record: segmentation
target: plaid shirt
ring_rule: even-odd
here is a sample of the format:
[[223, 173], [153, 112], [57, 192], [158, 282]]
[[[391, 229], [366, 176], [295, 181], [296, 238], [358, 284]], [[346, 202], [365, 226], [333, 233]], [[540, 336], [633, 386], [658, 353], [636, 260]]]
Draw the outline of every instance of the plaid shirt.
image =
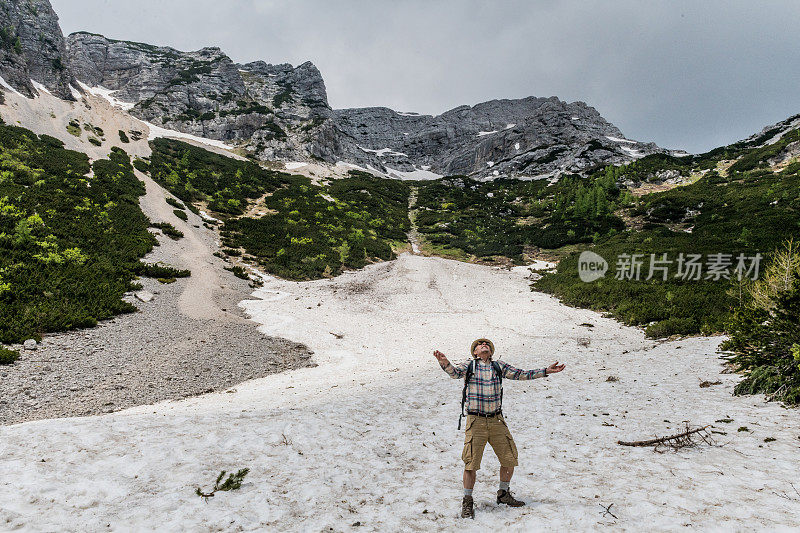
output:
[[[491, 359], [485, 363], [480, 359], [478, 359], [472, 376], [467, 386], [467, 397], [466, 408], [468, 412], [472, 411], [484, 414], [494, 414], [500, 407], [502, 385], [491, 364]], [[523, 370], [516, 368], [501, 360], [496, 361], [500, 367], [503, 379], [526, 380], [545, 377], [545, 369]], [[453, 379], [464, 379], [470, 360], [453, 366], [449, 361], [443, 368]]]

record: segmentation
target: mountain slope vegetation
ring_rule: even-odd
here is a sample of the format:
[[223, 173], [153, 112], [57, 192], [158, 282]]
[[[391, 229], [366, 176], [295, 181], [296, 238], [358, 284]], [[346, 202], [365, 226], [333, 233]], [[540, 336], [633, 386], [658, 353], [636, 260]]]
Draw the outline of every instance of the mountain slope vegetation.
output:
[[800, 130], [793, 130], [772, 145], [756, 146], [740, 143], [695, 156], [683, 158], [653, 156], [619, 168], [618, 173], [621, 179], [645, 180], [658, 171], [669, 170], [697, 178], [670, 190], [643, 195], [617, 214], [630, 222], [625, 232], [610, 232], [596, 239], [591, 250], [608, 260], [612, 271], [620, 254], [642, 254], [641, 272], [650, 273], [651, 258], [677, 260], [679, 254], [699, 254], [705, 259], [715, 254], [728, 254], [733, 262], [725, 276], [708, 279], [704, 271], [699, 281], [670, 277], [665, 281], [656, 277], [648, 281], [636, 281], [609, 276], [591, 283], [584, 283], [578, 278], [578, 253], [571, 254], [561, 261], [556, 272], [546, 274], [533, 285], [536, 289], [552, 293], [567, 304], [586, 307], [608, 312], [625, 323], [646, 326], [649, 336], [660, 337], [676, 334], [708, 333], [723, 331], [731, 310], [741, 304], [739, 281], [734, 271], [739, 253], [751, 258], [760, 253], [765, 259], [786, 240], [800, 236], [800, 164], [795, 157], [781, 158], [777, 156], [798, 143]]
[[268, 272], [290, 279], [311, 279], [340, 274], [343, 268], [361, 268], [370, 261], [392, 259], [394, 255], [392, 246], [405, 241], [410, 225], [407, 209], [410, 188], [405, 182], [381, 179], [364, 172], [352, 171], [348, 177], [316, 185], [307, 177], [266, 170], [254, 162], [234, 160], [179, 141], [158, 139], [152, 142], [153, 153], [149, 167], [152, 177], [187, 204], [207, 205], [223, 222], [221, 229], [222, 241], [231, 255], [243, 254]]
[[132, 288], [139, 261], [157, 242], [147, 230], [149, 222], [139, 208], [138, 197], [144, 193], [144, 185], [134, 176], [128, 156], [120, 149], [113, 149], [109, 159], [95, 161], [92, 165], [85, 154], [63, 149], [62, 141], [15, 126], [0, 125], [0, 317], [0, 342], [9, 343], [40, 337], [44, 333], [94, 325], [99, 320], [135, 310], [134, 306], [122, 300], [123, 294]]

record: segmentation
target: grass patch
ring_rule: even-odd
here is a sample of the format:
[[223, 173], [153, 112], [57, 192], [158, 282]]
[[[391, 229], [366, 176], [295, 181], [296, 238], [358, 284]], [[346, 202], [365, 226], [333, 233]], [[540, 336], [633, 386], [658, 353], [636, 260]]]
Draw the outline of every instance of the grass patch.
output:
[[79, 137], [83, 134], [79, 123], [75, 120], [71, 120], [66, 127], [67, 132], [74, 136]]

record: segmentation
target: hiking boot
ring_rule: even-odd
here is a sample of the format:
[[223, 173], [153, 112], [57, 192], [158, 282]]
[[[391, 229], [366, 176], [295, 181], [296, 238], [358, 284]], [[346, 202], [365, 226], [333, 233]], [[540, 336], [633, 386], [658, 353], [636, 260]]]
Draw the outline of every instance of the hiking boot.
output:
[[461, 518], [470, 518], [474, 519], [473, 498], [472, 496], [464, 495], [462, 502], [462, 507]]
[[504, 490], [498, 490], [497, 495], [497, 504], [505, 504], [512, 507], [517, 507], [524, 506], [525, 502], [515, 499], [512, 495], [510, 491]]

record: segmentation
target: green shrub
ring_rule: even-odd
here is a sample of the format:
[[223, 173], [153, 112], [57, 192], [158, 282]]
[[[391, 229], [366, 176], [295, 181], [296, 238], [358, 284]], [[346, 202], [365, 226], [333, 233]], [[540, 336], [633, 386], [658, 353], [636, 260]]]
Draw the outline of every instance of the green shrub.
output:
[[590, 243], [598, 236], [623, 229], [625, 224], [614, 214], [627, 200], [620, 192], [616, 184], [620, 172], [617, 167], [608, 167], [588, 178], [570, 175], [564, 176], [554, 185], [549, 186], [546, 180], [524, 181], [506, 178], [483, 182], [461, 176], [453, 176], [437, 180], [418, 183], [418, 211], [415, 221], [425, 242], [432, 246], [459, 250], [482, 259], [500, 255], [520, 261], [524, 247], [556, 248], [570, 244]]
[[185, 209], [185, 208], [184, 204], [177, 200], [171, 197], [166, 197], [166, 203], [176, 208], [181, 210]]
[[151, 172], [153, 179], [185, 203], [190, 210], [196, 209], [191, 203], [195, 201], [208, 201], [209, 210], [232, 215], [242, 214], [249, 200], [255, 199], [266, 193], [274, 191], [287, 183], [288, 174], [267, 170], [252, 162], [235, 160], [180, 141], [165, 139], [156, 139], [150, 142], [153, 152], [151, 159]]
[[124, 143], [129, 143], [130, 141], [125, 131], [119, 129], [118, 134], [121, 142]]
[[180, 278], [189, 277], [191, 274], [190, 270], [186, 270], [178, 269], [158, 263], [152, 264], [142, 263], [138, 263], [134, 267], [134, 273], [141, 276], [153, 278]]
[[355, 172], [347, 178], [333, 180], [329, 186], [315, 186], [304, 176], [292, 176], [288, 178], [289, 183], [264, 199], [264, 206], [273, 212], [260, 218], [244, 217], [226, 220], [221, 232], [223, 244], [229, 248], [242, 248], [269, 272], [290, 279], [312, 279], [339, 274], [343, 268], [361, 268], [369, 261], [394, 258], [390, 243], [399, 238], [405, 240], [405, 232], [410, 226], [407, 210], [410, 189], [404, 181], [378, 179], [368, 174]]
[[150, 171], [150, 167], [148, 163], [142, 159], [141, 159], [137, 157], [133, 161], [133, 167], [140, 171], [140, 172], [147, 173]]
[[188, 221], [188, 216], [186, 212], [184, 210], [180, 209], [175, 209], [174, 211], [173, 209], [173, 214], [178, 218], [184, 221]]
[[101, 146], [102, 144], [102, 142], [98, 139], [95, 137], [89, 137], [88, 140], [90, 143], [96, 146]]
[[671, 317], [651, 325], [646, 328], [645, 332], [648, 337], [658, 338], [667, 337], [674, 335], [683, 335], [696, 333], [700, 330], [695, 318], [689, 318]]
[[83, 128], [83, 129], [99, 138], [103, 138], [104, 136], [104, 131], [100, 128], [88, 123], [84, 123]]
[[151, 223], [150, 226], [158, 229], [162, 231], [162, 233], [175, 240], [181, 239], [184, 235], [181, 231], [176, 229], [173, 225], [166, 222], [160, 222], [158, 223]]
[[656, 337], [672, 335], [721, 332], [737, 303], [735, 295], [728, 292], [730, 285], [721, 281], [684, 281], [671, 278], [664, 282], [646, 282], [614, 279], [615, 258], [624, 253], [640, 253], [645, 255], [642, 272], [648, 272], [650, 254], [667, 253], [674, 260], [680, 252], [701, 254], [704, 258], [713, 253], [743, 254], [750, 256], [775, 248], [784, 240], [800, 234], [800, 222], [795, 214], [800, 208], [800, 176], [788, 173], [763, 172], [759, 170], [722, 176], [712, 171], [694, 183], [641, 197], [634, 205], [623, 209], [627, 215], [644, 223], [641, 229], [630, 229], [600, 238], [590, 249], [607, 259], [611, 270], [604, 279], [586, 284], [578, 278], [577, 264], [578, 251], [563, 259], [555, 272], [546, 274], [533, 284], [534, 288], [555, 295], [565, 303], [604, 311], [631, 326], [655, 323], [647, 327], [647, 335]]
[[19, 359], [20, 355], [18, 351], [13, 350], [5, 348], [0, 345], [0, 365], [7, 365], [12, 364]]
[[237, 278], [244, 279], [249, 279], [249, 274], [245, 269], [240, 266], [234, 266], [230, 267], [225, 267], [225, 270], [232, 272]]

